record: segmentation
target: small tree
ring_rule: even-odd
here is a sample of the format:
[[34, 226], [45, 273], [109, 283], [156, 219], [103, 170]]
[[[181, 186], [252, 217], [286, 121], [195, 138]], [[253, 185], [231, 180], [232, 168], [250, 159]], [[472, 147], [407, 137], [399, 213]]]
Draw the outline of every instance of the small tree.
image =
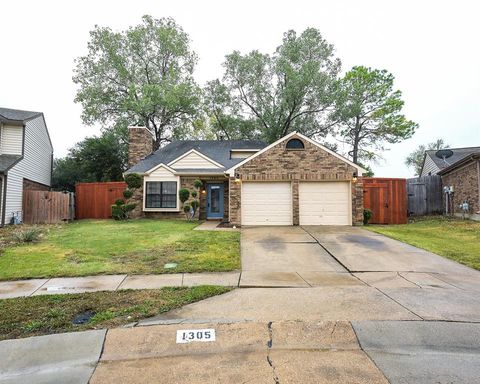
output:
[[[186, 188], [179, 189], [179, 198], [182, 203], [184, 212], [186, 216], [187, 220], [192, 220], [195, 216], [197, 211], [200, 206], [200, 203], [197, 197], [199, 196], [199, 190], [203, 184], [201, 180], [195, 180], [193, 184], [194, 189], [190, 191]], [[191, 196], [193, 200], [189, 201], [189, 199]]]
[[133, 197], [136, 190], [141, 187], [142, 183], [142, 177], [138, 174], [131, 173], [133, 174], [127, 174], [124, 178], [128, 188], [123, 191], [123, 196], [125, 200], [121, 199], [117, 199], [112, 207], [112, 217], [116, 220], [125, 220], [129, 218], [130, 212], [134, 210], [137, 204], [129, 201]]

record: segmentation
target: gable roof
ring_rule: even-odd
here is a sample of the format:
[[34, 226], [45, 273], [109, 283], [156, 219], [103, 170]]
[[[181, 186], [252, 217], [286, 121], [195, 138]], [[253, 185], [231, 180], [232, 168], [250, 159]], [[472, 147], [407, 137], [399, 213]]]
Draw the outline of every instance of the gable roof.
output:
[[328, 153], [336, 157], [342, 161], [356, 168], [360, 174], [360, 175], [364, 172], [366, 172], [366, 170], [344, 157], [336, 153], [328, 148], [324, 146], [312, 139], [295, 131], [283, 137], [247, 158], [243, 159], [243, 160], [227, 170], [227, 171], [232, 177], [235, 169], [239, 167], [265, 152], [284, 141], [294, 136], [298, 137], [318, 147]]
[[[174, 141], [147, 156], [138, 163], [126, 171], [126, 173], [145, 173], [161, 163], [168, 164], [189, 152], [193, 150], [221, 165], [222, 167], [212, 171], [219, 172], [223, 172], [244, 159], [240, 158], [231, 158], [230, 153], [232, 149], [263, 149], [266, 145], [263, 141], [255, 140], [224, 140], [220, 141], [214, 140], [183, 140], [181, 141]], [[181, 169], [181, 173], [192, 172], [200, 172], [205, 173], [206, 169]]]
[[7, 122], [24, 122], [32, 119], [43, 114], [41, 112], [37, 112], [20, 110], [5, 108], [0, 107], [0, 121]]
[[205, 155], [195, 149], [192, 149], [187, 152], [182, 154], [178, 157], [170, 162], [168, 165], [171, 167], [176, 168], [175, 165], [183, 159], [187, 158], [191, 155], [199, 157], [204, 160], [207, 165], [208, 163], [210, 167], [219, 168], [223, 168], [223, 165], [219, 163]]
[[[429, 156], [438, 168], [440, 170], [446, 169], [448, 167], [469, 156], [476, 153], [480, 152], [480, 147], [467, 147], [463, 148], [447, 148], [454, 152], [452, 156], [446, 159], [438, 158], [435, 154], [438, 150], [427, 150], [424, 157]], [[424, 162], [422, 166], [422, 171], [425, 165], [425, 157]]]

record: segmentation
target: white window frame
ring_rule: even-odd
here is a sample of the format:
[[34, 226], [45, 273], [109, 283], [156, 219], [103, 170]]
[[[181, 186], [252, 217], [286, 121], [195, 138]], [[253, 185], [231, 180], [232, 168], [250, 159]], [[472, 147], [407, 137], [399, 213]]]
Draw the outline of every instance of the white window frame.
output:
[[[178, 192], [181, 187], [180, 181], [180, 177], [176, 176], [158, 178], [160, 177], [151, 177], [145, 176], [143, 183], [143, 211], [148, 212], [180, 212], [180, 201]], [[146, 189], [147, 182], [176, 182], [177, 184], [176, 193], [177, 197], [176, 208], [146, 208], [146, 195], [147, 187]]]

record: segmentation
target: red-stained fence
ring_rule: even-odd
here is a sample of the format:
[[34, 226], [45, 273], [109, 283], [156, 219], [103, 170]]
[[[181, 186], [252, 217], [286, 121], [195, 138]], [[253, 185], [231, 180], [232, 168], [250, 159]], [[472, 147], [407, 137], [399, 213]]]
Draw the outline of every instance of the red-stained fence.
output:
[[408, 211], [407, 206], [407, 196], [406, 179], [390, 178], [371, 178], [363, 178], [364, 198], [364, 207], [369, 209], [374, 213], [369, 223], [374, 224], [406, 224]]
[[123, 199], [123, 192], [127, 186], [125, 182], [99, 182], [97, 183], [77, 183], [75, 187], [76, 203], [76, 219], [85, 219], [89, 218], [104, 219], [111, 217], [111, 207], [117, 199]]

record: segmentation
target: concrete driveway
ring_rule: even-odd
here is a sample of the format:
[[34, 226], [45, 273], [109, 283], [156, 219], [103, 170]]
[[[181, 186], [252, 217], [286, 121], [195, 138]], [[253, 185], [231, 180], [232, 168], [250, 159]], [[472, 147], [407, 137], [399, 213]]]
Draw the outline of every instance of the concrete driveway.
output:
[[[90, 383], [139, 383], [152, 382], [175, 383], [235, 382], [268, 383], [360, 383], [423, 384], [480, 383], [480, 273], [436, 255], [358, 228], [344, 227], [263, 227], [242, 229], [242, 270], [239, 288], [226, 294], [188, 305], [160, 316], [135, 323], [129, 328], [109, 330], [106, 335], [103, 350]], [[177, 344], [175, 338], [177, 330], [207, 329], [216, 330], [216, 342]], [[0, 342], [0, 356], [7, 356], [17, 342], [24, 346], [25, 340]], [[0, 383], [13, 379], [34, 378], [15, 371], [3, 376], [0, 368]], [[42, 343], [33, 343], [29, 353], [43, 356]], [[40, 382], [57, 383], [63, 372], [53, 370], [50, 379]], [[40, 367], [38, 373], [43, 380], [47, 370]], [[80, 379], [71, 383], [88, 383]]]

